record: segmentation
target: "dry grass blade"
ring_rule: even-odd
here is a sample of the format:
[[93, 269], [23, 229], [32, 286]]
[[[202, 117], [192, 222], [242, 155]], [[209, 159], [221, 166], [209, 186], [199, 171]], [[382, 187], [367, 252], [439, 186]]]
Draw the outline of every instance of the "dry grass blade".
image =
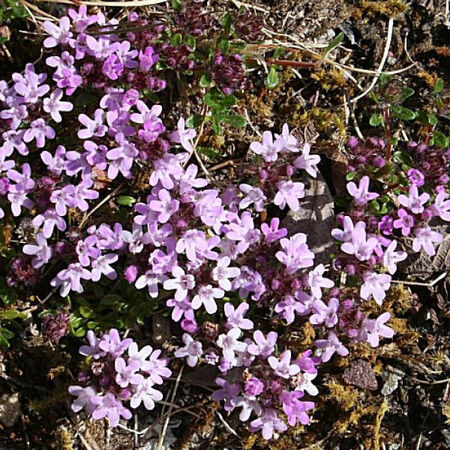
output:
[[[140, 0], [118, 1], [99, 0], [95, 1], [91, 0], [83, 1], [85, 0], [80, 0], [79, 4], [83, 5], [92, 6], [118, 7], [144, 7], [167, 2], [167, 0]], [[73, 5], [77, 3], [70, 0], [36, 0], [34, 1], [49, 3], [66, 4]]]

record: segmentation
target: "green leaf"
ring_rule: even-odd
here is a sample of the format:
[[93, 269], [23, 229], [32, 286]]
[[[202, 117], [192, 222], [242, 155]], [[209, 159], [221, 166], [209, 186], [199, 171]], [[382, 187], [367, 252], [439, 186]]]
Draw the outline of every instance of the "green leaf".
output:
[[405, 87], [402, 91], [400, 98], [401, 103], [402, 102], [405, 101], [405, 100], [413, 95], [414, 95], [415, 92], [414, 89], [413, 89], [409, 87]]
[[273, 55], [273, 59], [278, 59], [285, 51], [286, 50], [282, 47], [278, 47], [274, 52]]
[[227, 10], [222, 17], [221, 24], [224, 30], [225, 35], [229, 35], [231, 30], [231, 25], [232, 21], [230, 13]]
[[199, 83], [200, 87], [201, 87], [205, 88], [210, 87], [212, 81], [210, 76], [209, 75], [209, 74], [204, 73], [200, 78]]
[[[5, 37], [0, 37], [0, 44], [2, 44], [8, 41], [9, 40]], [[0, 20], [0, 24], [2, 22], [1, 18]]]
[[428, 117], [428, 123], [433, 126], [436, 126], [438, 124], [438, 120], [435, 115], [431, 114], [429, 114]]
[[374, 127], [376, 127], [380, 125], [384, 122], [383, 115], [380, 113], [373, 113], [369, 120], [369, 124]]
[[422, 110], [420, 110], [416, 112], [416, 120], [420, 122], [420, 123], [424, 125], [428, 125], [429, 123], [429, 118], [426, 113]]
[[182, 44], [183, 40], [182, 34], [178, 33], [176, 34], [175, 34], [171, 37], [170, 42], [173, 46]]
[[172, 0], [171, 3], [172, 9], [177, 12], [182, 10], [182, 2], [179, 0]]
[[76, 330], [73, 330], [73, 335], [76, 337], [80, 338], [85, 336], [86, 334], [86, 330], [82, 328], [80, 328]]
[[214, 115], [212, 118], [212, 124], [213, 130], [216, 135], [219, 135], [221, 132], [221, 128], [220, 123], [216, 117]]
[[437, 145], [439, 147], [443, 148], [447, 148], [449, 145], [449, 138], [439, 131], [434, 131], [432, 141], [433, 141], [433, 145]]
[[391, 106], [390, 111], [391, 109], [392, 116], [401, 120], [405, 120], [407, 121], [412, 120], [416, 117], [416, 113], [413, 110], [406, 108], [402, 106]]
[[341, 32], [331, 40], [324, 52], [322, 56], [322, 58], [325, 58], [329, 52], [339, 45], [340, 44], [341, 44], [345, 37], [345, 33]]
[[9, 348], [10, 346], [9, 339], [13, 339], [12, 338], [14, 335], [14, 333], [7, 329], [3, 327], [0, 327], [0, 346], [5, 348]]
[[444, 85], [443, 80], [442, 78], [438, 78], [436, 81], [433, 91], [434, 94], [438, 94], [442, 92], [443, 90]]
[[355, 178], [356, 174], [356, 172], [350, 172], [346, 174], [346, 179], [347, 181], [351, 181]]
[[246, 118], [237, 114], [231, 114], [222, 121], [234, 127], [238, 128], [242, 128], [246, 126], [247, 122]]
[[14, 309], [10, 309], [10, 310], [0, 312], [0, 319], [2, 319], [13, 320], [18, 318], [23, 319], [27, 318], [27, 314], [23, 312], [18, 311]]
[[195, 50], [197, 42], [195, 37], [189, 34], [188, 33], [185, 37], [185, 41], [186, 45], [192, 48], [192, 50]]
[[436, 105], [439, 110], [443, 109], [444, 105], [444, 103], [441, 97], [442, 96], [437, 96], [435, 100]]
[[236, 97], [232, 95], [225, 95], [215, 88], [214, 87], [211, 91], [206, 94], [203, 98], [205, 104], [213, 109], [217, 112], [223, 111], [235, 105], [237, 101]]
[[196, 128], [200, 126], [203, 120], [203, 116], [201, 115], [196, 114], [189, 117], [186, 121], [186, 127], [191, 128]]
[[229, 52], [230, 46], [230, 42], [227, 38], [223, 37], [217, 40], [217, 47], [223, 54], [227, 55]]
[[279, 83], [279, 75], [274, 66], [271, 66], [267, 77], [265, 83], [268, 89], [273, 89], [277, 87]]
[[133, 197], [129, 196], [119, 196], [117, 199], [117, 203], [122, 206], [129, 206], [133, 205], [136, 201]]
[[389, 81], [391, 80], [392, 76], [388, 74], [382, 73], [381, 73], [379, 77], [380, 86], [382, 87], [386, 86]]
[[85, 318], [92, 318], [96, 317], [96, 315], [92, 308], [85, 306], [81, 306], [79, 309], [81, 315]]
[[216, 158], [220, 156], [220, 153], [215, 149], [211, 147], [206, 147], [200, 146], [197, 148], [199, 152], [206, 155], [207, 157], [212, 158]]

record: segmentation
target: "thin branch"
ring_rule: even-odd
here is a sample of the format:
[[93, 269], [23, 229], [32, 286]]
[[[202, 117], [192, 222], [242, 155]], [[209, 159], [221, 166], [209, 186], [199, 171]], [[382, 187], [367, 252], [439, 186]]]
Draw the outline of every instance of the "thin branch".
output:
[[[140, 0], [118, 1], [110, 1], [100, 0], [96, 1], [86, 0], [80, 0], [79, 4], [88, 6], [121, 7], [140, 7], [149, 6], [162, 3], [166, 3], [167, 0]], [[67, 4], [72, 5], [75, 3], [70, 0], [34, 0], [34, 1], [46, 3]]]

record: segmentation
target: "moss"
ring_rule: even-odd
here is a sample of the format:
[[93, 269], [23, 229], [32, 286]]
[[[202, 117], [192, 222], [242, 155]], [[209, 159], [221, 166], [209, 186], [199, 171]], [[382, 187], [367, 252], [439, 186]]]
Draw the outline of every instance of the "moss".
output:
[[343, 411], [349, 411], [356, 406], [358, 399], [360, 396], [360, 392], [356, 389], [350, 386], [346, 386], [334, 380], [333, 380], [325, 384], [330, 391], [327, 397], [330, 401], [337, 403]]
[[311, 78], [318, 81], [320, 83], [322, 90], [329, 91], [344, 87], [346, 84], [346, 80], [344, 76], [344, 71], [339, 69], [333, 68], [331, 70], [327, 70], [322, 68], [318, 70], [311, 74]]
[[389, 0], [383, 1], [361, 0], [359, 6], [363, 12], [363, 16], [373, 17], [378, 15], [382, 15], [391, 18], [395, 18], [404, 13], [409, 7], [406, 3], [401, 0]]
[[331, 112], [327, 109], [318, 107], [315, 107], [309, 110], [293, 114], [288, 122], [290, 125], [294, 126], [305, 127], [311, 123], [313, 123], [315, 128], [318, 132], [326, 132], [330, 133], [330, 130], [337, 130], [342, 138], [345, 136], [346, 132], [344, 120], [336, 113]]

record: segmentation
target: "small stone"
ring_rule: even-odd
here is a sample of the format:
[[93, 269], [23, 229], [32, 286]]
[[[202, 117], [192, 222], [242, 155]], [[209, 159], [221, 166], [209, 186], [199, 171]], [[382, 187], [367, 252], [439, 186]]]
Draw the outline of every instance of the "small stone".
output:
[[354, 360], [351, 364], [344, 372], [343, 377], [344, 382], [350, 385], [354, 385], [363, 389], [376, 390], [378, 387], [378, 383], [374, 372], [371, 366], [367, 361], [361, 360]]
[[0, 397], [0, 421], [4, 426], [9, 427], [15, 426], [14, 425], [21, 414], [21, 408], [19, 400], [19, 396], [18, 392], [13, 394], [5, 394]]

